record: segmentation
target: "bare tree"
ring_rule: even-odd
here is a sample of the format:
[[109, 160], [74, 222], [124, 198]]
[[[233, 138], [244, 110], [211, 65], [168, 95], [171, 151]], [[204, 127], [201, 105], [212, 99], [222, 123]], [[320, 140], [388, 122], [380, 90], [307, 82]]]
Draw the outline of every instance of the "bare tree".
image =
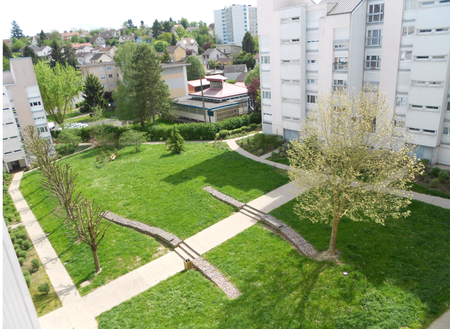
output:
[[345, 216], [354, 221], [372, 221], [384, 225], [385, 219], [407, 217], [409, 212], [402, 209], [410, 203], [409, 184], [422, 169], [413, 155], [414, 143], [410, 136], [406, 134], [404, 128], [397, 127], [393, 118], [393, 111], [389, 109], [385, 96], [380, 92], [367, 87], [359, 93], [350, 93], [343, 89], [327, 95], [319, 96], [315, 109], [301, 127], [299, 139], [292, 142], [292, 147], [288, 151], [291, 167], [289, 175], [294, 184], [302, 190], [310, 189], [295, 206], [295, 212], [303, 219], [330, 224], [332, 228], [329, 248], [325, 255], [334, 257], [339, 222]]

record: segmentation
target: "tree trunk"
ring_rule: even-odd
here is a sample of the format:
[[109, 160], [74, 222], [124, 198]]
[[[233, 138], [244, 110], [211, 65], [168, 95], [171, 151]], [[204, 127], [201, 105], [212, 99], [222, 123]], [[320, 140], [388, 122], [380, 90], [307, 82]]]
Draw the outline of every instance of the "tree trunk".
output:
[[153, 126], [156, 126], [156, 116], [154, 110], [152, 115], [153, 121]]
[[100, 265], [97, 252], [97, 247], [96, 245], [94, 246], [90, 246], [93, 253], [93, 254], [95, 265], [96, 270], [95, 271], [97, 274], [100, 270]]
[[145, 122], [144, 119], [141, 119], [140, 123], [142, 128], [146, 127], [145, 126]]
[[333, 220], [331, 237], [330, 240], [329, 248], [327, 252], [327, 254], [331, 256], [335, 255], [335, 250], [337, 238], [337, 235], [338, 225], [340, 221], [340, 218], [334, 218]]

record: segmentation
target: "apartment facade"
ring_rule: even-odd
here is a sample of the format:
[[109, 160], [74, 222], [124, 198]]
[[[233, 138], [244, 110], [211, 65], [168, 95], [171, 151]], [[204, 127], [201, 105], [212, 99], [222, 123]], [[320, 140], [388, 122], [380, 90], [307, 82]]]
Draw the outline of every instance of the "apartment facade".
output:
[[241, 45], [245, 34], [248, 31], [254, 36], [258, 35], [258, 19], [257, 8], [249, 5], [234, 5], [227, 6], [223, 9], [214, 11], [215, 32], [218, 43]]
[[23, 139], [23, 135], [22, 131], [25, 127], [30, 125], [35, 126], [36, 130], [40, 133], [41, 137], [51, 139], [50, 131], [48, 127], [48, 123], [31, 58], [17, 58], [10, 60], [10, 71], [3, 72], [3, 165], [9, 171], [17, 168], [26, 167], [29, 162], [22, 145]]
[[367, 82], [385, 93], [398, 124], [414, 134], [418, 144], [417, 156], [437, 163], [450, 164], [450, 61], [450, 0], [362, 0], [358, 1], [334, 0], [324, 0], [317, 4], [309, 0], [258, 0], [259, 38], [263, 129], [265, 133], [282, 135], [289, 140], [298, 136], [300, 125], [314, 108], [318, 95], [343, 87], [358, 90]]

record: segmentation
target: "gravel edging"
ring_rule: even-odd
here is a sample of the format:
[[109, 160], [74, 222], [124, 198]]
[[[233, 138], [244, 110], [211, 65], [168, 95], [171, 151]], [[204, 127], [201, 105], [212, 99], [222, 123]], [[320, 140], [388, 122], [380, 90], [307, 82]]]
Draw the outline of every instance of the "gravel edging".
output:
[[206, 191], [218, 199], [223, 202], [231, 205], [239, 209], [242, 209], [245, 205], [245, 203], [243, 203], [231, 197], [216, 190], [210, 186], [209, 186], [202, 188]]
[[128, 219], [108, 211], [102, 214], [102, 217], [113, 223], [129, 228], [133, 229], [141, 233], [158, 238], [169, 244], [173, 247], [177, 247], [182, 241], [181, 239], [174, 235], [162, 229], [155, 227], [150, 226], [146, 224], [136, 221]]

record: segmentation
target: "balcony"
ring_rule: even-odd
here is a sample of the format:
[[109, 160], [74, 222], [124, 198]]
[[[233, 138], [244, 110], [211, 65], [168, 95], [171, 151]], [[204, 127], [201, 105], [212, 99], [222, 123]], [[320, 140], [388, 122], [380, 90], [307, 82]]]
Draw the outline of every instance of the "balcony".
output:
[[371, 13], [367, 15], [367, 23], [370, 24], [383, 23], [384, 19], [384, 14], [383, 12], [379, 12], [377, 13]]
[[343, 72], [348, 71], [348, 63], [333, 63], [333, 71], [338, 72]]
[[348, 49], [349, 42], [348, 38], [347, 40], [334, 40], [334, 49], [337, 50], [341, 50]]
[[366, 46], [369, 47], [380, 47], [382, 44], [382, 37], [367, 37], [366, 40]]
[[342, 83], [334, 84], [332, 85], [333, 91], [337, 91], [342, 90], [347, 88], [347, 84], [346, 82], [344, 83], [340, 84]]

